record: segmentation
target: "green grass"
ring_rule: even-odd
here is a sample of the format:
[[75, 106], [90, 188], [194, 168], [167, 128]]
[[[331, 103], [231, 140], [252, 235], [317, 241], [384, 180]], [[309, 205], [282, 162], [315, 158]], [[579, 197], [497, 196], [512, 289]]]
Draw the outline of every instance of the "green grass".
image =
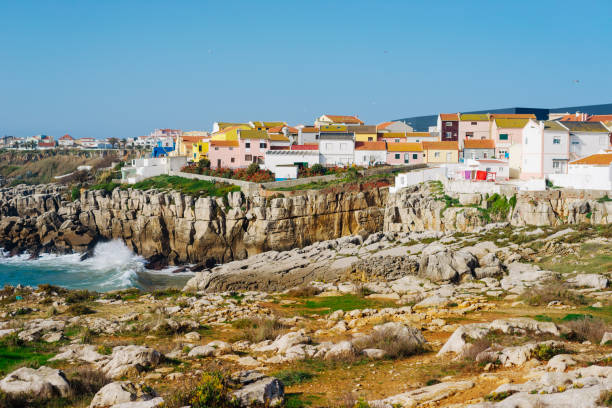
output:
[[353, 294], [345, 294], [345, 295], [322, 297], [317, 298], [314, 300], [308, 300], [300, 305], [288, 305], [290, 306], [294, 306], [322, 314], [327, 314], [339, 310], [349, 311], [357, 309], [371, 308], [398, 307], [394, 302], [385, 302], [363, 298]]
[[178, 191], [184, 194], [196, 197], [218, 196], [219, 197], [227, 195], [230, 192], [240, 191], [240, 187], [233, 185], [203, 180], [192, 179], [176, 176], [161, 175], [147, 179], [137, 183], [130, 185], [112, 183], [104, 183], [91, 186], [89, 190], [104, 190], [109, 192], [118, 187], [122, 189], [130, 188], [140, 190], [148, 190], [153, 189]]
[[282, 370], [272, 374], [272, 376], [277, 378], [282, 381], [285, 386], [290, 386], [310, 381], [314, 378], [314, 374], [308, 371], [294, 370]]
[[23, 344], [17, 340], [16, 336], [6, 336], [0, 343], [0, 377], [9, 373], [19, 366], [29, 366], [35, 368], [45, 364], [56, 353], [49, 353], [50, 347], [43, 344], [33, 343]]
[[338, 185], [359, 182], [363, 182], [387, 179], [394, 180], [395, 174], [391, 172], [377, 174], [365, 177], [356, 177], [350, 172], [345, 173], [340, 173], [338, 178], [327, 181], [318, 181], [306, 183], [288, 187], [280, 187], [271, 189], [271, 191], [295, 191], [318, 190]]
[[587, 318], [593, 318], [593, 316], [589, 314], [590, 315], [580, 314], [568, 314], [559, 320], [566, 322], [579, 320]]
[[599, 274], [606, 273], [612, 269], [612, 245], [598, 244], [582, 244], [577, 255], [572, 255], [564, 256], [561, 260], [552, 256], [545, 257], [537, 264], [543, 269], [564, 274], [576, 271], [580, 273], [592, 273]]
[[[537, 315], [533, 316], [533, 319], [540, 322], [552, 322], [553, 320], [550, 316], [544, 315]], [[527, 317], [529, 317], [528, 315]]]

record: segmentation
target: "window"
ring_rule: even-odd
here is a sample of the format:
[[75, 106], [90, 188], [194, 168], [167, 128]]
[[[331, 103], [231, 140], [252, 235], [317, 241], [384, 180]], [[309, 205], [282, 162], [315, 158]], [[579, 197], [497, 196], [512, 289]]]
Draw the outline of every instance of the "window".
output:
[[400, 159], [400, 154], [398, 153], [397, 152], [394, 156], [395, 159], [398, 160]]
[[395, 142], [398, 143], [400, 142], [400, 139], [394, 139]]
[[249, 149], [251, 146], [250, 147], [250, 142], [246, 142], [245, 144], [245, 148]]
[[245, 161], [250, 162], [252, 161], [252, 155], [245, 155]]
[[409, 153], [405, 153], [404, 156], [404, 161], [405, 163], [409, 163], [409, 155], [410, 157]]
[[525, 140], [525, 144], [528, 144], [528, 139], [526, 136]]
[[416, 139], [416, 143], [419, 143], [420, 142], [419, 139]]
[[438, 158], [439, 156], [440, 158], [440, 152], [435, 152], [434, 155], [434, 157]]
[[446, 132], [446, 137], [447, 139], [451, 139], [452, 137], [452, 132]]
[[202, 145], [199, 145], [199, 152], [202, 152]]
[[260, 142], [259, 147], [262, 148], [266, 148], [267, 146], [268, 145], [264, 142]]
[[472, 138], [474, 137], [474, 133], [472, 132], [466, 132], [466, 138]]
[[446, 122], [446, 126], [449, 127], [453, 126], [452, 125], [452, 122]]
[[578, 141], [572, 141], [572, 145], [578, 145], [581, 143]]
[[553, 139], [553, 144], [559, 144], [561, 143], [561, 139], [557, 137], [556, 137], [554, 138]]
[[413, 154], [412, 157], [415, 161], [418, 157], [418, 154]]
[[488, 156], [487, 152], [484, 152], [483, 154], [483, 158], [486, 158], [484, 159], [488, 158]]
[[449, 162], [452, 160], [452, 153], [448, 152], [447, 151], [446, 157], [446, 161]]
[[215, 150], [218, 151], [220, 149], [217, 147], [215, 147]]
[[488, 166], [486, 169], [487, 172], [490, 172], [491, 170], [490, 166], [489, 168]]
[[472, 127], [473, 126], [476, 126], [477, 124], [477, 122], [471, 122]]
[[233, 151], [233, 147], [230, 147], [229, 150], [232, 151]]
[[560, 167], [560, 162], [558, 161], [553, 161], [552, 166], [555, 169], [559, 169]]
[[373, 137], [368, 137], [368, 141], [371, 141], [369, 142], [373, 141]]
[[499, 140], [508, 140], [508, 134], [500, 134], [499, 136]]
[[232, 162], [230, 163], [234, 163], [235, 162], [235, 158], [232, 157], [230, 161]]

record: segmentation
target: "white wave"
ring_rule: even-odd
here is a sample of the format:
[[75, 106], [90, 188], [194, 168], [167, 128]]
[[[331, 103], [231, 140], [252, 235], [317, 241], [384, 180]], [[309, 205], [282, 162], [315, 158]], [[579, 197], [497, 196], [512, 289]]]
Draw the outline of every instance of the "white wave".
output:
[[73, 287], [90, 287], [99, 290], [109, 290], [137, 286], [138, 274], [145, 271], [145, 262], [144, 258], [133, 253], [122, 241], [114, 240], [97, 244], [91, 257], [81, 261], [81, 254], [56, 255], [52, 254], [42, 254], [33, 260], [28, 253], [8, 258], [5, 251], [0, 258], [1, 265], [32, 269], [38, 271], [43, 279], [48, 272], [48, 280], [57, 277], [57, 273], [67, 274], [61, 277], [62, 281], [71, 278], [75, 281]]

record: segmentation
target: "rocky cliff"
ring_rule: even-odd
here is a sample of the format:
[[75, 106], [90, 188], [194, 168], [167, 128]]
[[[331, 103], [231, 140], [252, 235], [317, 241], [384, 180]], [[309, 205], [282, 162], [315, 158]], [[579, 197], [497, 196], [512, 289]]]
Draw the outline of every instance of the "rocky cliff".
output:
[[202, 263], [207, 266], [239, 259], [270, 250], [279, 251], [305, 247], [316, 242], [352, 235], [366, 236], [375, 232], [472, 231], [491, 222], [508, 221], [515, 226], [583, 223], [600, 224], [612, 222], [612, 202], [580, 192], [554, 190], [540, 193], [521, 193], [511, 200], [492, 201], [479, 194], [461, 194], [450, 197], [430, 186], [416, 186], [391, 195], [384, 188], [361, 191], [328, 193], [313, 191], [300, 195], [281, 198], [245, 197], [238, 193], [216, 198], [196, 198], [178, 193], [116, 189], [111, 193], [103, 191], [83, 191], [79, 200], [69, 201], [65, 187], [54, 185], [39, 185], [0, 189], [0, 246], [13, 253], [27, 252], [87, 252], [98, 240], [121, 239], [136, 252], [156, 264]]
[[178, 193], [165, 193], [157, 191], [116, 190], [111, 193], [103, 191], [83, 191], [79, 201], [66, 201], [66, 192], [61, 186], [46, 185], [33, 187], [20, 187], [0, 190], [0, 246], [12, 252], [85, 252], [101, 239], [121, 239], [136, 252], [153, 261], [167, 261], [172, 264], [187, 263], [216, 263], [245, 258], [249, 255], [270, 250], [284, 250], [308, 245], [315, 242], [355, 234], [367, 235], [382, 229], [387, 192], [383, 189], [375, 189], [363, 192], [337, 193], [327, 194], [313, 193], [287, 198], [243, 197], [239, 192], [220, 198], [196, 198]]

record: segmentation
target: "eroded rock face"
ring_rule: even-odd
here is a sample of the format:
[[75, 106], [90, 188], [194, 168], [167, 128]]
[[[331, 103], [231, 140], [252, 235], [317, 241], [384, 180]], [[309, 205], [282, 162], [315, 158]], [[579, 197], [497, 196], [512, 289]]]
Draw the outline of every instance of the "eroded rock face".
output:
[[[104, 408], [121, 404], [132, 403], [150, 401], [157, 405], [148, 404], [147, 407], [151, 407], [159, 405], [164, 401], [160, 398], [156, 398], [155, 394], [150, 388], [140, 384], [136, 384], [129, 381], [118, 381], [106, 385], [99, 390], [95, 395], [90, 404], [90, 408]], [[124, 405], [127, 407], [132, 405]]]

